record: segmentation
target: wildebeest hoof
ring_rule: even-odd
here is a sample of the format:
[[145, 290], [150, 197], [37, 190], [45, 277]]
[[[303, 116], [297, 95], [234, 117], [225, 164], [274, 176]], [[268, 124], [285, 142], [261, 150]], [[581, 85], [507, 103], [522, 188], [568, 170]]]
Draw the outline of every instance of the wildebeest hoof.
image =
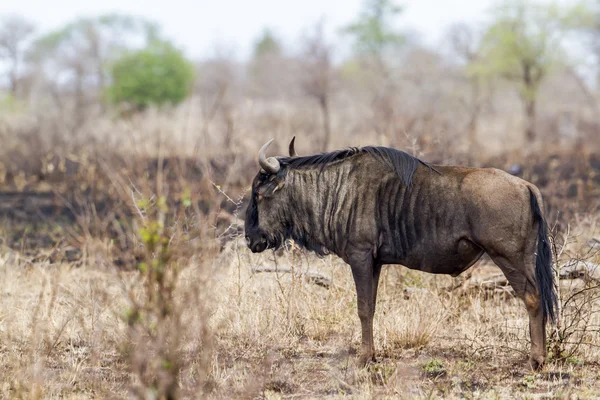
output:
[[529, 363], [532, 370], [537, 371], [541, 370], [543, 368], [545, 361], [545, 357], [543, 356], [531, 356], [529, 359]]

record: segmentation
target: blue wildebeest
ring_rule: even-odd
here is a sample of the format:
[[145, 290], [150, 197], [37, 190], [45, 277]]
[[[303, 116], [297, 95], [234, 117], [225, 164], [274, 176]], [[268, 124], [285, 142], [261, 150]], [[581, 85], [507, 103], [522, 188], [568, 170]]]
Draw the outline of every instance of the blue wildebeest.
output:
[[540, 192], [533, 184], [497, 169], [431, 165], [399, 150], [382, 147], [353, 148], [305, 157], [296, 157], [292, 139], [289, 157], [265, 157], [266, 150], [272, 139], [259, 150], [260, 170], [252, 184], [252, 192], [245, 220], [245, 234], [249, 248], [254, 252], [278, 248], [289, 238], [300, 246], [320, 254], [334, 253], [350, 265], [356, 287], [358, 311], [362, 329], [362, 341], [359, 363], [364, 364], [374, 359], [373, 324], [379, 276], [383, 264], [400, 264], [412, 269], [438, 274], [458, 275], [474, 264], [485, 252], [500, 267], [519, 298], [523, 300], [528, 311], [531, 342], [530, 365], [536, 369], [542, 366], [546, 357], [546, 337], [545, 326], [548, 318], [554, 319], [556, 303], [551, 266], [552, 258]]

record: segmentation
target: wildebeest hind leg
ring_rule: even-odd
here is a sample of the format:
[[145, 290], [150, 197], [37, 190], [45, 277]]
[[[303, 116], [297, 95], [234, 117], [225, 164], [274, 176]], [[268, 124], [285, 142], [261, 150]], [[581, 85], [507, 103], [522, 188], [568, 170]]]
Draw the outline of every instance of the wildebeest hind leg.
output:
[[542, 367], [546, 358], [546, 335], [541, 302], [536, 287], [534, 286], [535, 278], [535, 266], [533, 258], [530, 262], [525, 261], [525, 256], [516, 257], [524, 261], [513, 261], [501, 256], [491, 256], [494, 262], [500, 267], [517, 295], [525, 304], [529, 317], [529, 322], [531, 345], [531, 349], [529, 361], [532, 368], [536, 370]]

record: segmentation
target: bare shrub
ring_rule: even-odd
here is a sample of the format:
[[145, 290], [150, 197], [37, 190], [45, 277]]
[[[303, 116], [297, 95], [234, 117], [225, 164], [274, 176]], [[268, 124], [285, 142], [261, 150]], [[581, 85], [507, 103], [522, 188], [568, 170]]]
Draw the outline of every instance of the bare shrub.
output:
[[600, 338], [600, 267], [598, 263], [600, 251], [586, 243], [578, 244], [577, 237], [571, 237], [570, 226], [562, 236], [557, 230], [551, 235], [555, 264], [554, 268], [559, 307], [555, 327], [549, 340], [549, 348], [551, 357], [558, 361], [569, 361], [578, 362], [590, 348], [597, 347], [597, 343]]
[[396, 299], [378, 306], [381, 309], [390, 310], [382, 318], [383, 328], [381, 334], [383, 338], [383, 345], [385, 349], [392, 351], [397, 348], [421, 348], [429, 344], [449, 315], [449, 311], [438, 296], [426, 289], [411, 290], [411, 296], [406, 295], [401, 299]]

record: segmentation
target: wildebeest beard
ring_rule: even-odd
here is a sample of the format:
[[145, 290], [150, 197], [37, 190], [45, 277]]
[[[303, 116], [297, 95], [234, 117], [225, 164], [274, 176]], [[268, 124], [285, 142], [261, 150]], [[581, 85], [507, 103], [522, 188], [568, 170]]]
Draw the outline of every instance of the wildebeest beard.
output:
[[[315, 225], [315, 211], [311, 208], [307, 209], [303, 207], [301, 209], [307, 211], [303, 214], [299, 213], [300, 208], [296, 207], [299, 202], [289, 201], [289, 199], [301, 200], [301, 196], [291, 185], [286, 188], [287, 194], [285, 199], [278, 199], [278, 209], [270, 211], [276, 213], [277, 227], [270, 226], [266, 229], [259, 226], [258, 195], [254, 186], [252, 189], [251, 199], [246, 214], [246, 228], [250, 231], [257, 231], [265, 237], [266, 241], [266, 248], [276, 250], [282, 247], [287, 240], [293, 240], [297, 246], [312, 251], [321, 256], [329, 254], [329, 250], [318, 240], [311, 233], [317, 229]], [[288, 169], [280, 172], [280, 178], [284, 179], [288, 179]], [[319, 171], [315, 170], [315, 175], [321, 175]]]

